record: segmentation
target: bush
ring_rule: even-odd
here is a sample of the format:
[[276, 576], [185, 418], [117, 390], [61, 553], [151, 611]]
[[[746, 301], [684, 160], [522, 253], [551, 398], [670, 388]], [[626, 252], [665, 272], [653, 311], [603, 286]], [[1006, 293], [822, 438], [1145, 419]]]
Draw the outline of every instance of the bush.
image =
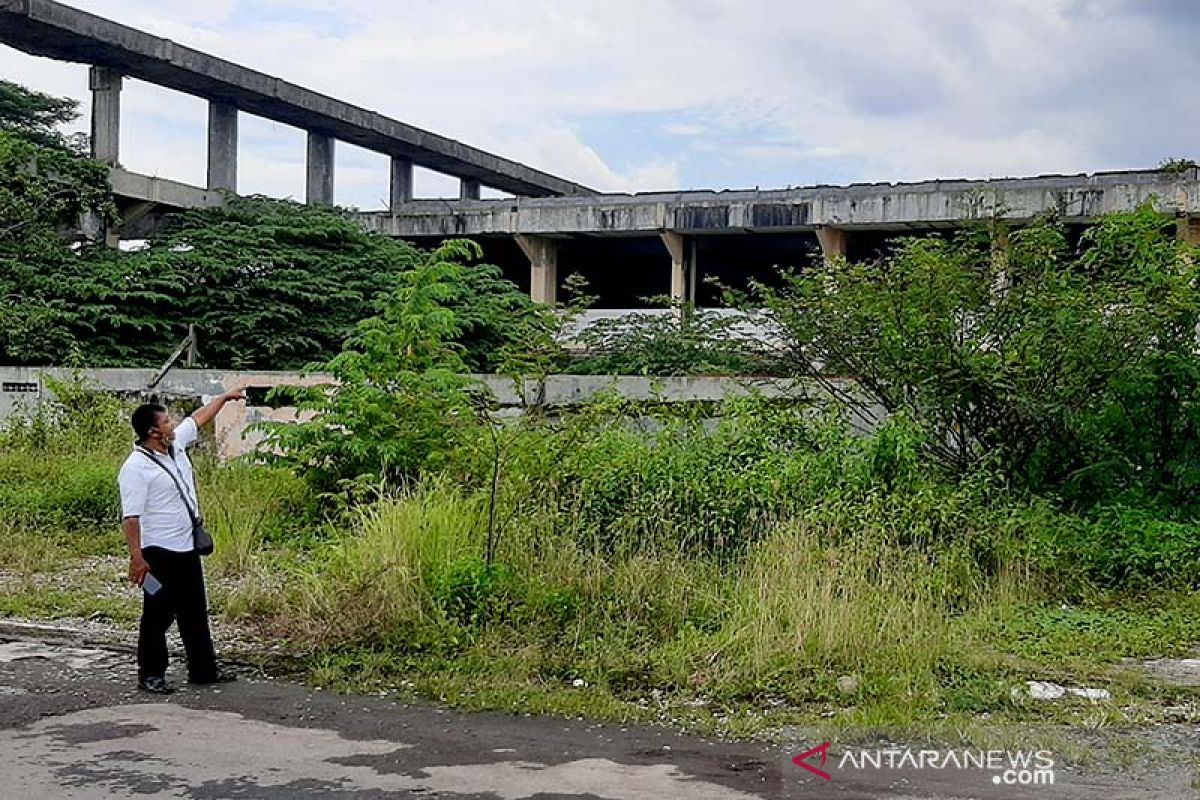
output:
[[[1174, 221], [1148, 208], [1106, 217], [1086, 232], [1081, 252], [1071, 253], [1063, 227], [1046, 221], [1012, 233], [974, 228], [952, 239], [904, 239], [890, 257], [869, 264], [832, 260], [822, 269], [788, 276], [785, 289], [759, 288], [786, 342], [791, 372], [825, 381], [830, 374], [854, 377], [866, 394], [891, 412], [903, 411], [927, 431], [925, 453], [957, 476], [993, 464], [1016, 486], [1050, 494], [1083, 506], [1113, 500], [1134, 491], [1175, 504], [1194, 504], [1200, 482], [1200, 362], [1195, 335], [1200, 318], [1200, 261], [1193, 247], [1174, 240]], [[1010, 242], [1005, 249], [993, 245], [993, 237]]]
[[50, 396], [41, 403], [9, 417], [0, 431], [0, 514], [17, 523], [36, 530], [62, 529], [85, 531], [112, 524], [120, 517], [116, 478], [120, 461], [128, 447], [127, 423], [122, 419], [126, 407], [116, 398], [78, 377], [68, 381], [43, 379]]

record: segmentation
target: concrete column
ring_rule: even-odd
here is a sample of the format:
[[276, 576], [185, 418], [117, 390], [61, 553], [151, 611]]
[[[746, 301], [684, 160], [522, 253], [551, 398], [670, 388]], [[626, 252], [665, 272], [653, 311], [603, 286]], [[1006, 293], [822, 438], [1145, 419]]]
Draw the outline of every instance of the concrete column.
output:
[[1200, 217], [1191, 217], [1185, 216], [1179, 218], [1177, 222], [1177, 235], [1180, 240], [1187, 243], [1200, 246]]
[[816, 232], [821, 249], [825, 258], [845, 257], [847, 252], [847, 232], [843, 229], [826, 226], [817, 226]]
[[467, 199], [478, 200], [481, 196], [481, 185], [479, 181], [465, 178], [460, 180], [460, 199]]
[[392, 157], [390, 175], [390, 208], [394, 210], [399, 206], [411, 200], [413, 196], [413, 165], [411, 161], [397, 157]]
[[230, 104], [209, 101], [207, 188], [237, 192], [238, 152], [238, 109]]
[[531, 298], [536, 302], [554, 305], [557, 301], [557, 243], [552, 239], [517, 234], [515, 240], [531, 263]]
[[673, 303], [682, 304], [689, 301], [688, 292], [688, 270], [684, 237], [679, 233], [672, 231], [664, 231], [659, 235], [671, 257], [671, 267], [670, 296]]
[[329, 136], [309, 131], [307, 141], [306, 203], [313, 205], [334, 205], [334, 139]]
[[120, 119], [120, 95], [122, 87], [122, 76], [118, 71], [105, 67], [92, 66], [89, 73], [89, 86], [92, 92], [91, 136], [91, 151], [93, 159], [108, 164], [116, 166], [119, 162]]

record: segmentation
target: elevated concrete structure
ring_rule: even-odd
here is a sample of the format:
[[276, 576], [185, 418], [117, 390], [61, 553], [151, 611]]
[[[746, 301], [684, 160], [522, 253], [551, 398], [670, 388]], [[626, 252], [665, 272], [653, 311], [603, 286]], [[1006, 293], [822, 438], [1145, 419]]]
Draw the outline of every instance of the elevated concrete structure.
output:
[[835, 249], [845, 249], [844, 231], [866, 230], [906, 232], [953, 228], [968, 220], [996, 217], [1023, 223], [1050, 211], [1068, 222], [1085, 222], [1105, 213], [1128, 210], [1153, 199], [1166, 212], [1200, 216], [1200, 169], [1176, 173], [1140, 171], [981, 180], [937, 180], [916, 183], [805, 187], [781, 190], [725, 191], [694, 191], [624, 195], [609, 194], [575, 198], [491, 200], [449, 205], [441, 201], [414, 201], [392, 211], [359, 215], [369, 228], [403, 238], [526, 234], [548, 236], [654, 235], [665, 230], [686, 234], [814, 231]]
[[[880, 252], [887, 236], [949, 231], [971, 220], [1000, 218], [1019, 225], [1048, 212], [1071, 224], [1085, 224], [1102, 214], [1130, 210], [1147, 201], [1180, 218], [1180, 238], [1200, 244], [1200, 169], [1140, 171], [985, 180], [943, 180], [744, 191], [696, 191], [598, 195], [587, 188], [232, 63], [49, 0], [0, 0], [0, 41], [30, 53], [91, 64], [93, 154], [112, 166], [111, 179], [123, 217], [121, 230], [104, 232], [109, 243], [151, 232], [164, 212], [219, 205], [237, 186], [237, 115], [251, 112], [307, 131], [306, 201], [330, 205], [334, 199], [334, 151], [339, 140], [391, 155], [389, 209], [356, 215], [367, 229], [423, 243], [451, 237], [473, 237], [485, 245], [485, 254], [540, 302], [557, 302], [562, 277], [590, 269], [610, 303], [637, 303], [646, 296], [666, 296], [676, 304], [712, 302], [718, 296], [701, 281], [701, 276], [736, 285], [777, 276], [779, 267], [807, 268], [811, 250], [828, 257], [867, 257]], [[207, 186], [199, 187], [128, 172], [120, 167], [120, 98], [123, 76], [133, 76], [209, 100]], [[460, 178], [460, 199], [420, 200], [413, 197], [414, 164]], [[484, 185], [515, 194], [512, 199], [480, 200]]]
[[[970, 221], [997, 218], [1019, 225], [1048, 212], [1071, 224], [1085, 224], [1103, 214], [1134, 209], [1147, 201], [1178, 217], [1180, 238], [1200, 245], [1200, 169], [1179, 172], [1139, 171], [990, 180], [805, 187], [770, 191], [699, 191], [562, 198], [516, 198], [501, 200], [413, 200], [406, 192], [410, 175], [402, 163], [393, 167], [393, 207], [387, 211], [357, 213], [356, 217], [367, 229], [410, 240], [427, 241], [455, 237], [514, 241], [528, 261], [530, 295], [540, 302], [556, 303], [560, 279], [575, 268], [564, 248], [589, 243], [660, 240], [665, 280], [657, 292], [677, 302], [698, 303], [702, 266], [700, 254], [711, 242], [733, 238], [747, 242], [784, 238], [803, 243], [805, 237], [827, 257], [847, 257], [856, 239], [953, 230]], [[161, 210], [207, 207], [222, 203], [221, 193], [162, 179], [149, 178], [113, 168], [111, 181], [123, 204], [152, 203]]]
[[120, 76], [133, 77], [203, 98], [209, 101], [402, 159], [430, 169], [517, 195], [535, 196], [589, 194], [592, 189], [385, 116], [115, 22], [48, 0], [0, 0], [0, 41], [31, 54], [94, 65], [92, 89], [100, 106], [96, 157], [117, 164]]

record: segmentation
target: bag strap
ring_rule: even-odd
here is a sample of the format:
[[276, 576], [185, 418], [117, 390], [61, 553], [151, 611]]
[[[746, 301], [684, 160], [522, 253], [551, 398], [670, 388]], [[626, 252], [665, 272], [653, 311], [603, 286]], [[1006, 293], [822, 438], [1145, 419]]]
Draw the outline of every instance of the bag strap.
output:
[[147, 458], [161, 468], [169, 476], [176, 487], [194, 526], [199, 523], [198, 514], [198, 510], [194, 511], [180, 480], [170, 468], [147, 449], [137, 445], [137, 450]]

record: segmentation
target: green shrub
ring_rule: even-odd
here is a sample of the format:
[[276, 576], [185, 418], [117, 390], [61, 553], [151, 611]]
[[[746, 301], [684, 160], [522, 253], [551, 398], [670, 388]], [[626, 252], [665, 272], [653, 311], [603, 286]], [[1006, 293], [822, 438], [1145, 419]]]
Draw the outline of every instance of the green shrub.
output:
[[926, 431], [924, 455], [959, 476], [984, 467], [999, 469], [1014, 486], [1055, 496], [1082, 507], [1112, 501], [1133, 491], [1177, 505], [1194, 505], [1200, 483], [1200, 359], [1195, 335], [1200, 318], [1200, 259], [1195, 248], [1175, 239], [1174, 220], [1149, 207], [1105, 217], [1087, 230], [1080, 251], [1071, 252], [1064, 227], [1046, 220], [1015, 232], [973, 227], [948, 240], [938, 237], [903, 239], [889, 257], [871, 262], [828, 261], [822, 268], [788, 275], [783, 290], [759, 287], [758, 294], [770, 309], [786, 345], [783, 356], [791, 373], [827, 382], [830, 375], [854, 377], [867, 396], [891, 412], [903, 411]]

